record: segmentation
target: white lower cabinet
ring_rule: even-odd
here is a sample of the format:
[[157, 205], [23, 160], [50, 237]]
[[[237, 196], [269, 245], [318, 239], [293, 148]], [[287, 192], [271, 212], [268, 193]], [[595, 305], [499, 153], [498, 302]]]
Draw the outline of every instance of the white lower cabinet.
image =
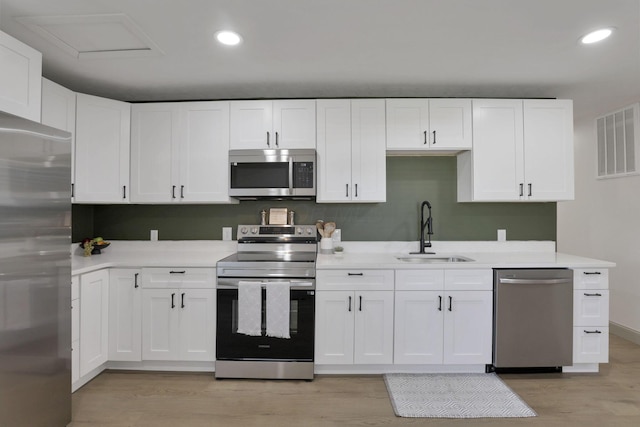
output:
[[316, 339], [315, 364], [391, 364], [393, 360], [393, 270], [366, 270], [362, 271], [332, 270], [332, 271], [317, 271], [316, 298]]
[[[213, 361], [215, 357], [215, 278], [213, 269], [173, 269], [152, 268], [143, 270], [142, 313], [142, 360], [181, 361]], [[193, 287], [186, 286], [194, 283]]]
[[79, 301], [80, 305], [79, 334], [79, 376], [81, 377], [104, 364], [108, 359], [108, 315], [109, 281], [109, 271], [105, 269], [84, 274], [80, 276], [80, 294]]
[[397, 270], [396, 275], [394, 363], [399, 364], [482, 364], [491, 363], [492, 326], [492, 312], [493, 302], [491, 270]]
[[574, 269], [574, 309], [573, 358], [573, 364], [588, 363], [607, 363], [609, 358], [609, 304], [608, 269]]
[[109, 284], [109, 361], [141, 361], [141, 304], [140, 269], [111, 269]]
[[80, 360], [79, 358], [80, 316], [79, 318], [80, 310], [79, 291], [80, 284], [80, 280], [79, 276], [72, 276], [71, 307], [72, 319], [71, 326], [72, 324], [71, 337], [71, 381], [73, 385], [80, 377], [79, 370], [79, 364]]

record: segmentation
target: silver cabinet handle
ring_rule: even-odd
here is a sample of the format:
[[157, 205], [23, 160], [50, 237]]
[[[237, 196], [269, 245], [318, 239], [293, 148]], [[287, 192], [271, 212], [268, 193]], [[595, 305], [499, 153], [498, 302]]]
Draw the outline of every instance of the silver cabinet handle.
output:
[[174, 184], [172, 187], [172, 199], [175, 199], [176, 198], [175, 193], [176, 187]]
[[593, 297], [600, 297], [603, 295], [599, 293], [584, 293], [584, 296]]
[[349, 197], [349, 184], [346, 184], [346, 197]]
[[348, 298], [348, 311], [350, 312], [352, 311], [351, 306], [352, 298], [350, 295]]
[[436, 132], [435, 130], [431, 133], [433, 133], [433, 143], [435, 146], [436, 142]]
[[183, 200], [184, 196], [184, 185], [181, 185], [180, 194], [180, 198], [182, 198]]
[[123, 186], [123, 199], [126, 199], [126, 186]]
[[452, 309], [452, 296], [449, 296], [449, 304], [448, 311], [450, 311], [451, 313]]
[[135, 273], [134, 276], [134, 288], [138, 288], [139, 287], [138, 283], [138, 279], [139, 273]]
[[358, 195], [358, 184], [355, 184], [355, 196], [357, 199]]
[[522, 183], [519, 184], [520, 192], [519, 196], [522, 197], [524, 194], [524, 184]]
[[270, 133], [271, 132], [267, 131], [267, 146], [270, 147]]
[[532, 195], [532, 183], [529, 183], [528, 186], [528, 196], [531, 197]]
[[593, 272], [583, 272], [584, 275], [601, 275], [601, 272], [597, 271]]
[[442, 296], [438, 296], [439, 301], [438, 310], [438, 311], [442, 311]]
[[427, 136], [427, 132], [425, 129], [424, 134], [424, 144], [425, 146], [428, 142]]
[[278, 147], [279, 147], [279, 141], [278, 143], [279, 135], [279, 134], [276, 130], [275, 135], [275, 146]]
[[595, 330], [593, 331], [584, 330], [584, 333], [589, 334], [600, 334], [603, 333], [599, 330]]

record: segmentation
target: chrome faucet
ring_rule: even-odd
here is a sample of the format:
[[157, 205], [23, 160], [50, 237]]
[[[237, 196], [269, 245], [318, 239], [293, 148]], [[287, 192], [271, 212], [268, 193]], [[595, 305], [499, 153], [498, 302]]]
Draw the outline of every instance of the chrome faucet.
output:
[[[435, 252], [425, 252], [425, 248], [429, 248], [432, 247], [431, 240], [431, 235], [433, 235], [433, 220], [431, 212], [431, 204], [427, 201], [423, 201], [421, 205], [420, 237], [419, 248], [419, 252], [413, 252], [416, 254], [435, 254]], [[428, 217], [425, 221], [424, 216], [424, 211], [425, 205], [428, 209]], [[427, 230], [427, 238], [429, 240], [425, 243], [425, 227]]]

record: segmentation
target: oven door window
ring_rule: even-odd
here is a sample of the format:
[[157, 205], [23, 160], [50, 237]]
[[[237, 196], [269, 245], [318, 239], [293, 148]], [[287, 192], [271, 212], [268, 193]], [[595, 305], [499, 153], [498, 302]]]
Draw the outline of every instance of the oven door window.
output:
[[231, 188], [236, 189], [275, 188], [289, 189], [289, 162], [259, 162], [253, 163], [249, 162], [247, 163], [231, 163]]
[[290, 315], [290, 334], [291, 338], [287, 339], [270, 337], [266, 336], [266, 320], [265, 305], [266, 293], [263, 289], [262, 336], [250, 336], [237, 333], [238, 319], [238, 301], [237, 290], [229, 289], [219, 289], [217, 295], [217, 307], [216, 358], [222, 360], [272, 359], [285, 360], [313, 360], [314, 344], [314, 332], [315, 302], [314, 291], [298, 290], [291, 290]]

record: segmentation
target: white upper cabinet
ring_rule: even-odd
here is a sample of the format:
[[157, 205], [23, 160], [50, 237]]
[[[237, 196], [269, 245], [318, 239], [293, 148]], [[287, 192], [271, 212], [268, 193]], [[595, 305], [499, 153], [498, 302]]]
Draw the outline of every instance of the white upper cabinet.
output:
[[464, 150], [470, 150], [472, 146], [471, 99], [386, 99], [387, 131], [387, 151], [392, 152], [453, 152]]
[[131, 109], [129, 103], [83, 94], [77, 94], [76, 116], [75, 203], [129, 203], [129, 171], [130, 123]]
[[524, 155], [525, 197], [529, 200], [545, 201], [550, 200], [574, 200], [574, 158], [573, 135], [573, 104], [571, 100], [524, 100]]
[[0, 32], [0, 110], [20, 117], [39, 122], [41, 117], [41, 100], [42, 54], [34, 49], [1, 31]]
[[344, 100], [317, 100], [317, 122], [318, 126], [317, 137], [318, 183], [317, 202], [386, 202], [386, 162], [385, 139], [385, 107], [384, 100], [372, 99]]
[[566, 100], [473, 100], [473, 150], [458, 155], [458, 201], [548, 201], [569, 200], [573, 198], [573, 124], [572, 101]]
[[316, 124], [316, 100], [267, 100], [265, 101], [231, 101], [230, 124], [230, 149], [286, 149], [315, 148]]
[[135, 104], [132, 108], [131, 173], [131, 201], [135, 203], [229, 203], [228, 190], [229, 112], [229, 103], [225, 101], [207, 102], [165, 103]]
[[75, 169], [75, 137], [76, 115], [76, 93], [58, 84], [44, 78], [42, 78], [42, 85], [41, 123], [50, 126], [72, 133], [71, 152], [72, 159], [71, 166], [72, 199], [74, 195]]

